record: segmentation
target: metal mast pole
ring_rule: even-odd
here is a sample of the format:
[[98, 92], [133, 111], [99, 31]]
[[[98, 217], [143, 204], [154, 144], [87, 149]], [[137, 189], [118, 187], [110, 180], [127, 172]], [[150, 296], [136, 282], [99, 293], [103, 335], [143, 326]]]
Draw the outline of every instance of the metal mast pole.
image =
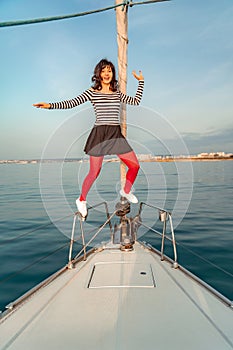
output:
[[[126, 94], [127, 80], [127, 60], [128, 38], [128, 23], [127, 14], [128, 10], [127, 1], [124, 2], [127, 4], [117, 7], [116, 8], [116, 17], [117, 33], [118, 55], [118, 76], [119, 88], [122, 92]], [[122, 133], [125, 137], [127, 135], [126, 114], [126, 106], [125, 103], [122, 107], [121, 111], [120, 120]], [[122, 188], [125, 182], [126, 173], [126, 169], [125, 165], [121, 162], [120, 168], [121, 180], [121, 186]], [[117, 5], [122, 3], [122, 0], [115, 0], [115, 4]]]

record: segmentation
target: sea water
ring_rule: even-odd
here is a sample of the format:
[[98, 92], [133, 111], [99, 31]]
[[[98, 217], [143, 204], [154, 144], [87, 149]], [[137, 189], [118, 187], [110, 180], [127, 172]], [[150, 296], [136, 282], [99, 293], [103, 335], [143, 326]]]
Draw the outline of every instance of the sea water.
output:
[[[42, 164], [1, 164], [0, 233], [0, 310], [4, 310], [5, 306], [67, 263], [70, 236], [75, 209], [75, 200], [80, 192], [82, 181], [88, 169], [88, 160], [80, 162], [46, 162]], [[160, 208], [168, 209], [172, 214], [178, 248], [178, 262], [208, 283], [231, 300], [233, 299], [233, 178], [233, 161], [168, 162], [141, 162], [141, 168], [134, 187], [139, 200]], [[88, 195], [88, 205], [92, 206], [107, 201], [110, 214], [115, 210], [115, 206], [119, 199], [120, 179], [119, 162], [105, 161], [99, 177]], [[105, 206], [101, 205], [89, 210], [87, 221], [84, 225], [87, 241], [92, 237], [93, 229], [106, 220]], [[142, 222], [151, 227], [161, 230], [161, 224], [158, 218], [158, 210], [144, 205], [141, 215]], [[142, 226], [138, 230], [138, 239], [148, 242], [159, 249], [161, 242], [160, 237]], [[106, 228], [90, 245], [108, 240], [110, 236], [110, 230]], [[81, 238], [77, 228], [74, 250], [78, 252], [81, 246]], [[131, 217], [138, 215], [139, 205], [131, 205]], [[170, 242], [166, 242], [166, 253], [173, 257]], [[118, 218], [114, 218], [112, 224], [118, 223]], [[170, 232], [168, 223], [168, 237]]]

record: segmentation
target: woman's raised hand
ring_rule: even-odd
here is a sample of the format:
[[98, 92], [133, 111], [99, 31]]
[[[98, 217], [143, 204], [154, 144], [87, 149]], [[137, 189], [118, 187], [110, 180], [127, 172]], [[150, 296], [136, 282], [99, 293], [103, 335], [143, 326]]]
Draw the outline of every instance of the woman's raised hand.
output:
[[144, 78], [142, 74], [142, 71], [139, 71], [139, 75], [137, 74], [135, 70], [132, 72], [132, 73], [134, 77], [138, 80], [144, 80]]
[[49, 109], [50, 108], [50, 104], [49, 103], [41, 102], [39, 103], [37, 103], [33, 104], [34, 107], [39, 108]]

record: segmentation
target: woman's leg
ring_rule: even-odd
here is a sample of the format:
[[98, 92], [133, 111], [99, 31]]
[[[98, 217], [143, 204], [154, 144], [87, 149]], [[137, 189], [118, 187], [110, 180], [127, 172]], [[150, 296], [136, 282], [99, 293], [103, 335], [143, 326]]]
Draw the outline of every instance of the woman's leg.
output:
[[138, 160], [134, 151], [133, 151], [126, 153], [117, 155], [123, 163], [125, 163], [128, 168], [128, 170], [126, 176], [126, 180], [124, 188], [124, 191], [126, 194], [130, 192], [132, 186], [137, 176], [140, 166]]
[[84, 180], [82, 187], [82, 191], [80, 197], [80, 201], [86, 201], [86, 197], [92, 185], [98, 176], [100, 172], [102, 165], [103, 159], [104, 157], [102, 156], [98, 157], [90, 156], [90, 167], [89, 172]]

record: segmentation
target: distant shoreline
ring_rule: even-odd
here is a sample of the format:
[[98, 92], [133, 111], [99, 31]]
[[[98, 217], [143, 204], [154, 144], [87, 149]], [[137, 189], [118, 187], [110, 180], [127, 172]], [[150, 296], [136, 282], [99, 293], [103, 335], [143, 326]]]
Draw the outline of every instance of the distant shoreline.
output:
[[218, 161], [229, 160], [233, 160], [233, 158], [231, 157], [222, 157], [214, 158], [208, 157], [210, 158], [190, 157], [183, 157], [185, 158], [177, 157], [173, 157], [169, 158], [165, 158], [153, 160], [142, 160], [145, 162], [174, 162], [178, 161], [183, 162], [181, 161], [187, 162], [187, 161], [191, 162], [198, 161]]
[[[217, 161], [224, 161], [233, 160], [233, 156], [206, 156], [204, 157], [196, 156], [149, 156], [147, 157], [138, 155], [138, 158], [139, 162], [190, 162]], [[84, 159], [76, 158], [70, 158], [66, 159], [46, 159], [40, 160], [42, 159], [20, 160], [0, 160], [0, 165], [3, 164], [32, 164], [53, 163], [59, 163], [63, 162], [67, 163], [76, 162], [80, 163], [89, 161], [89, 159], [85, 158]], [[106, 158], [105, 157], [104, 162], [119, 162], [119, 158]]]

